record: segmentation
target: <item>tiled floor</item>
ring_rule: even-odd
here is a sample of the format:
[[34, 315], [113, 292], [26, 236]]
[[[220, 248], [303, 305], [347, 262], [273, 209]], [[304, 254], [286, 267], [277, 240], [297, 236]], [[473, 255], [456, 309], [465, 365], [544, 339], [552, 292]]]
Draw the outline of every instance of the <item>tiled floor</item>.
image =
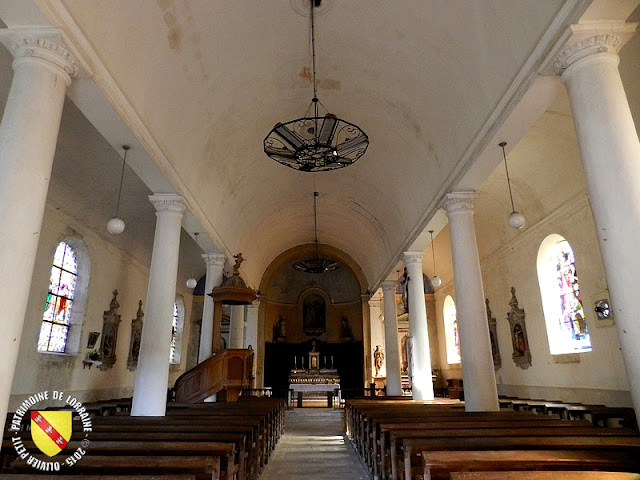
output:
[[285, 433], [279, 442], [268, 464], [259, 480], [341, 480], [370, 480], [369, 476], [346, 436], [344, 430], [342, 409], [317, 408], [300, 408], [287, 411], [285, 419]]

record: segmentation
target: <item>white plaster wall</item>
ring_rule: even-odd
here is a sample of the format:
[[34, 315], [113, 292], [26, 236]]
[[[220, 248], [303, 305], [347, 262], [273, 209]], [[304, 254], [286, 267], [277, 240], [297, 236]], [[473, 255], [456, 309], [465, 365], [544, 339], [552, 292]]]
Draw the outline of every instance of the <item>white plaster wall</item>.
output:
[[[537, 392], [545, 392], [539, 397], [571, 401], [593, 402], [600, 399], [597, 403], [624, 404], [631, 399], [627, 393], [629, 388], [615, 325], [602, 326], [593, 310], [592, 300], [607, 288], [592, 218], [587, 196], [583, 193], [544, 219], [530, 227], [490, 256], [482, 260], [482, 267], [485, 296], [490, 299], [492, 312], [497, 320], [497, 330], [502, 359], [502, 367], [497, 370], [496, 377], [500, 392], [518, 392], [522, 395], [538, 397]], [[572, 356], [579, 358], [579, 363], [556, 363], [566, 357], [552, 356], [549, 351], [546, 328], [538, 283], [536, 262], [539, 246], [546, 236], [553, 233], [559, 234], [569, 241], [574, 251], [588, 328], [591, 336], [593, 351]], [[520, 308], [525, 308], [528, 339], [532, 354], [532, 365], [527, 370], [517, 367], [511, 357], [512, 350], [509, 326], [506, 316], [509, 310], [510, 289], [513, 285]]]
[[[149, 268], [110, 244], [107, 239], [108, 234], [102, 235], [92, 229], [80, 224], [51, 205], [47, 205], [34, 271], [17, 366], [14, 378], [9, 409], [15, 408], [31, 393], [46, 390], [61, 390], [74, 396], [82, 402], [131, 396], [135, 373], [126, 368], [130, 338], [131, 321], [135, 319], [139, 300], [143, 301], [144, 311]], [[37, 342], [47, 291], [53, 253], [58, 243], [71, 235], [80, 237], [86, 245], [91, 262], [91, 275], [88, 287], [88, 296], [78, 355], [41, 354], [37, 352]], [[83, 368], [83, 360], [90, 349], [86, 348], [88, 333], [94, 331], [102, 331], [102, 316], [104, 311], [108, 310], [114, 288], [118, 290], [119, 313], [122, 320], [118, 329], [117, 358], [115, 365], [107, 371], [101, 371], [97, 367]], [[186, 319], [190, 318], [192, 298], [189, 291], [178, 285], [178, 292], [184, 296]], [[171, 369], [169, 386], [184, 370], [184, 361]], [[185, 359], [191, 323], [187, 319], [183, 338], [183, 357]]]
[[[557, 200], [561, 204], [539, 220], [513, 235], [508, 231], [501, 233], [500, 228], [507, 229], [506, 221], [493, 223], [489, 230], [477, 217], [487, 218], [494, 207], [493, 201], [477, 203], [476, 227], [480, 239], [488, 239], [493, 252], [481, 258], [481, 264], [485, 297], [489, 299], [492, 312], [497, 321], [497, 330], [502, 366], [495, 370], [499, 393], [524, 398], [541, 398], [574, 402], [603, 404], [613, 406], [631, 406], [628, 382], [615, 325], [602, 325], [593, 311], [593, 300], [607, 288], [588, 198], [583, 188], [576, 196], [563, 202], [562, 196]], [[552, 233], [560, 234], [569, 241], [574, 251], [588, 328], [592, 339], [593, 352], [579, 354], [579, 363], [556, 363], [549, 350], [537, 275], [537, 258], [539, 246], [545, 237]], [[447, 227], [435, 238], [438, 272], [444, 282], [435, 292], [440, 362], [443, 378], [462, 378], [461, 365], [447, 365], [442, 310], [445, 297], [450, 294], [456, 300], [455, 286], [450, 268], [451, 262], [449, 231]], [[525, 309], [528, 338], [532, 354], [532, 366], [525, 370], [516, 366], [511, 357], [512, 351], [509, 325], [506, 316], [509, 311], [510, 289], [514, 286], [520, 307]], [[574, 175], [569, 191], [578, 190], [583, 177]], [[487, 252], [489, 245], [479, 243], [479, 250]], [[527, 212], [530, 205], [525, 202], [520, 210]], [[494, 245], [495, 238], [510, 239]]]

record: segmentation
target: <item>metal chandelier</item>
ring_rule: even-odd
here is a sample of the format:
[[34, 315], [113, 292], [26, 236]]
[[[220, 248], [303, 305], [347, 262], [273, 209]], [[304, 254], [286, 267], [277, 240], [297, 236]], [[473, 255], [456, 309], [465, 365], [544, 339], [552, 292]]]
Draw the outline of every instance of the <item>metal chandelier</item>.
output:
[[313, 116], [307, 116], [284, 123], [278, 122], [264, 139], [264, 152], [275, 161], [294, 169], [307, 172], [325, 171], [337, 169], [351, 165], [365, 153], [369, 143], [368, 136], [357, 126], [330, 113], [320, 116], [318, 111], [321, 104], [317, 95], [317, 90], [315, 56], [315, 39], [314, 8], [319, 6], [320, 2], [316, 0], [310, 0], [313, 98], [307, 111], [307, 115], [313, 106]]

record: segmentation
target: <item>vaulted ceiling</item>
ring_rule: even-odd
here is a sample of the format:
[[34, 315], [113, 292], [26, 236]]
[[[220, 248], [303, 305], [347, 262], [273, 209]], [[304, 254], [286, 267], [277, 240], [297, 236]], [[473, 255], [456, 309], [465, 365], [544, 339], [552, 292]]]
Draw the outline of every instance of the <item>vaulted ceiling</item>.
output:
[[[508, 119], [519, 112], [530, 124], [540, 112], [545, 89], [532, 93], [537, 77], [569, 24], [578, 22], [592, 2], [583, 0], [548, 0], [536, 2], [450, 0], [445, 2], [365, 0], [323, 0], [316, 14], [316, 47], [318, 95], [323, 105], [331, 112], [361, 127], [371, 139], [367, 153], [351, 167], [329, 172], [303, 173], [273, 162], [262, 151], [263, 139], [276, 122], [284, 122], [304, 116], [312, 98], [308, 0], [278, 0], [270, 2], [206, 0], [168, 1], [7, 0], [0, 7], [0, 17], [7, 26], [51, 25], [61, 29], [72, 52], [82, 60], [83, 72], [68, 94], [93, 127], [103, 137], [83, 146], [83, 134], [64, 153], [63, 165], [97, 162], [112, 173], [116, 187], [121, 162], [119, 145], [133, 143], [131, 165], [143, 182], [130, 195], [142, 197], [150, 192], [174, 192], [184, 196], [190, 211], [185, 227], [189, 233], [202, 232], [199, 243], [207, 250], [216, 249], [229, 255], [240, 251], [247, 260], [242, 268], [249, 285], [257, 286], [266, 267], [283, 251], [313, 241], [313, 190], [318, 191], [318, 240], [342, 250], [359, 264], [371, 287], [391, 273], [404, 250], [420, 244], [421, 233], [433, 222], [444, 193], [459, 188], [478, 188], [500, 159], [482, 161], [482, 155], [498, 133], [509, 129]], [[153, 208], [136, 207], [130, 214], [152, 232]], [[611, 16], [627, 18], [615, 8], [630, 1], [593, 2], [590, 12], [604, 2]], [[3, 75], [8, 77], [6, 53], [2, 54]], [[97, 172], [89, 184], [108, 178]], [[109, 218], [108, 208], [98, 216]], [[150, 233], [138, 231], [142, 239]]]

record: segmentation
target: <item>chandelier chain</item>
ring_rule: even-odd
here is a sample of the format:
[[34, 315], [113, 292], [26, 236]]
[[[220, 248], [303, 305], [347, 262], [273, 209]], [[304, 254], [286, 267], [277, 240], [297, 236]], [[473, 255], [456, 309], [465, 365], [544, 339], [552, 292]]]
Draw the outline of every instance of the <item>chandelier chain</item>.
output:
[[431, 238], [431, 239], [432, 259], [434, 272], [434, 276], [436, 276], [436, 270], [435, 251], [433, 241], [433, 230], [429, 230], [429, 231]]
[[505, 151], [505, 147], [507, 144], [507, 142], [500, 142], [499, 145], [502, 149], [505, 168], [508, 186], [510, 198], [512, 209], [515, 212], [514, 202], [513, 199], [510, 181], [509, 171], [508, 171], [506, 155]]
[[123, 145], [122, 148], [124, 151], [124, 155], [120, 181], [117, 199], [117, 203], [116, 208], [115, 217], [118, 217], [123, 183], [125, 169], [126, 165], [127, 153], [130, 149], [130, 146], [126, 145]]

